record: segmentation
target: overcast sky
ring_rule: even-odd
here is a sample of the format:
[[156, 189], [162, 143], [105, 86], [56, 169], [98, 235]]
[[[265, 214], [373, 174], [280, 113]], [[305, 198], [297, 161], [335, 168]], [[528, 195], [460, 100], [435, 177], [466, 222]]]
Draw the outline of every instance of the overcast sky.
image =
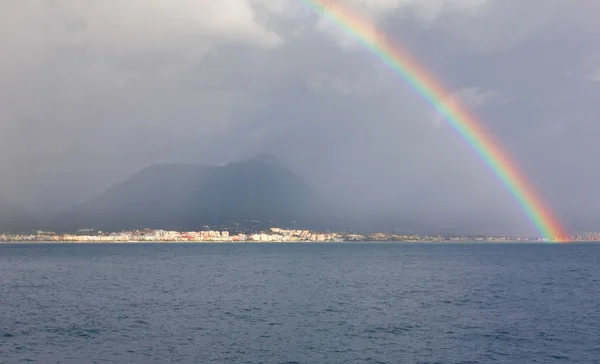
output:
[[[427, 213], [465, 225], [472, 220], [521, 232], [532, 231], [518, 206], [489, 170], [444, 121], [388, 68], [325, 20], [310, 11], [301, 0], [1, 0], [0, 5], [0, 143], [0, 196], [31, 209], [60, 209], [82, 201], [154, 162], [224, 163], [261, 152], [273, 152], [285, 160], [292, 169], [333, 200], [344, 201], [348, 209], [416, 211], [427, 220]], [[593, 0], [341, 0], [371, 19], [395, 42], [406, 47], [450, 88], [449, 98], [458, 97], [477, 114], [570, 228], [591, 227], [600, 220], [600, 142], [600, 1]]]

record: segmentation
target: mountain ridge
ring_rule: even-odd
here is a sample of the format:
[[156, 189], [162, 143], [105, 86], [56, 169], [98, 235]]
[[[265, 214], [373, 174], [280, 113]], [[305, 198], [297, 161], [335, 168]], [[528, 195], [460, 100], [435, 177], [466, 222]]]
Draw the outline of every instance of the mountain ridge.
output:
[[313, 198], [313, 191], [303, 179], [278, 164], [252, 160], [232, 163], [223, 166], [164, 163], [154, 164], [142, 169], [123, 182], [115, 184], [86, 202], [73, 208], [58, 219], [53, 224], [63, 230], [90, 228], [113, 230], [124, 229], [143, 228], [197, 229], [207, 226], [234, 224], [246, 220], [285, 223], [291, 223], [301, 218], [308, 211]]

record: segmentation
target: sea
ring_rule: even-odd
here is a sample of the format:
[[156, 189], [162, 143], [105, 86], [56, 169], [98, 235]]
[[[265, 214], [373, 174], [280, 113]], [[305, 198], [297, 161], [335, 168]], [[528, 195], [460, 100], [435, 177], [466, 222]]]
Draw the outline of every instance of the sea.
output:
[[589, 363], [600, 364], [600, 244], [419, 244], [366, 242], [319, 244], [298, 243], [278, 244], [13, 244], [0, 244], [0, 363], [403, 363]]

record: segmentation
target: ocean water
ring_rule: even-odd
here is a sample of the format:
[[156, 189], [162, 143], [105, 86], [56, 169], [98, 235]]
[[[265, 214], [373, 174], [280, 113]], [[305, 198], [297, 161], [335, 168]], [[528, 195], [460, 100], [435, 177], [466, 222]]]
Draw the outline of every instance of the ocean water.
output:
[[396, 244], [364, 243], [356, 244], [160, 244], [152, 245], [0, 244], [0, 363], [431, 363], [600, 363], [600, 244], [554, 245]]

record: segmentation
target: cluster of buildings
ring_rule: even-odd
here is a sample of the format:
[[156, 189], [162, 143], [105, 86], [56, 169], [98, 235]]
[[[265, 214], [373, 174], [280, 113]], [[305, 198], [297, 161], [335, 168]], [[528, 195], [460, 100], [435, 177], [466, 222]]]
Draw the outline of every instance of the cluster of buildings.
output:
[[581, 233], [575, 234], [572, 238], [573, 241], [600, 241], [600, 233], [598, 232], [583, 232]]
[[[40, 231], [30, 234], [0, 234], [0, 241], [9, 242], [135, 242], [330, 242], [353, 241], [391, 241], [416, 242], [541, 242], [550, 240], [542, 238], [468, 236], [448, 237], [439, 235], [433, 236], [387, 234], [383, 233], [374, 233], [366, 235], [354, 233], [333, 233], [313, 232], [309, 230], [296, 230], [276, 228], [272, 228], [267, 231], [246, 234], [242, 233], [231, 234], [227, 231], [217, 231], [213, 230], [184, 232], [148, 229], [131, 231], [113, 232], [106, 232], [90, 230], [82, 230], [72, 234], [64, 234]], [[600, 233], [581, 233], [573, 235], [570, 240], [582, 242], [600, 241]]]
[[39, 231], [33, 234], [24, 234], [12, 235], [4, 234], [0, 235], [0, 241], [62, 242], [299, 242], [304, 241], [311, 242], [342, 241], [339, 234], [333, 233], [318, 233], [307, 230], [292, 230], [273, 228], [268, 231], [251, 234], [231, 234], [227, 231], [196, 231], [186, 232], [146, 229], [142, 230], [115, 232], [108, 233], [100, 231], [96, 232], [88, 230], [83, 230], [73, 234], [61, 234], [50, 232]]

